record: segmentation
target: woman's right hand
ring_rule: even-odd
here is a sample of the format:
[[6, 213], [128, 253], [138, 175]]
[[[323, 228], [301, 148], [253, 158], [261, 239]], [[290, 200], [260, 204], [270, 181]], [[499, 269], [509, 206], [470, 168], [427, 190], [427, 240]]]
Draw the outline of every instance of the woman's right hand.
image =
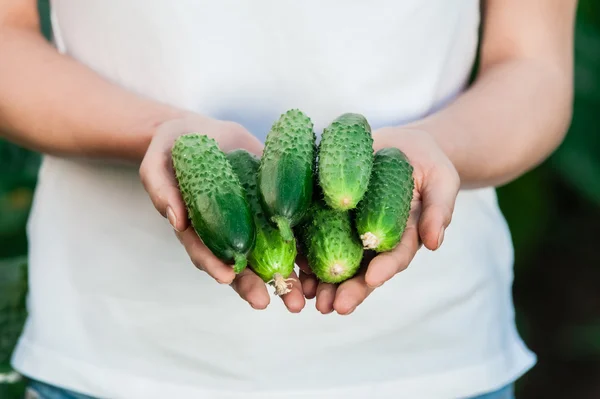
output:
[[[179, 190], [172, 165], [171, 150], [176, 139], [183, 134], [194, 132], [202, 133], [215, 139], [225, 153], [240, 147], [260, 156], [263, 148], [262, 143], [242, 126], [233, 122], [217, 120], [190, 113], [160, 124], [156, 129], [139, 169], [140, 178], [155, 207], [160, 214], [167, 218], [194, 265], [207, 273], [219, 283], [231, 285], [234, 290], [255, 309], [265, 309], [271, 300], [265, 283], [248, 267], [236, 276], [231, 266], [219, 259], [204, 245], [191, 225], [187, 215], [187, 211]], [[306, 304], [299, 280], [296, 278], [292, 291], [281, 298], [291, 312], [299, 312]], [[295, 278], [295, 274], [289, 277]]]

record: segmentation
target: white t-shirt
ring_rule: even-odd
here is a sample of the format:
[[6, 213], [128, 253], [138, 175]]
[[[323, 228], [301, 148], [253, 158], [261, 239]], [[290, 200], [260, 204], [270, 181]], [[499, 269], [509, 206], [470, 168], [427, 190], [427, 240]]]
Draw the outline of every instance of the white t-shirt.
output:
[[[492, 188], [460, 192], [454, 216], [440, 251], [420, 250], [410, 267], [377, 290], [350, 316], [321, 315], [310, 300], [300, 314], [290, 314], [275, 296], [266, 311], [253, 310], [230, 287], [220, 285], [193, 266], [166, 220], [155, 211], [139, 180], [137, 168], [44, 157], [28, 229], [30, 244], [30, 315], [12, 363], [23, 374], [101, 398], [316, 399], [389, 398], [452, 399], [492, 390], [518, 378], [536, 362], [516, 332], [511, 294], [513, 252], [510, 236]], [[300, 108], [314, 120], [317, 133], [337, 115], [350, 111], [363, 113], [375, 128], [418, 119], [446, 104], [465, 88], [476, 53], [480, 15], [477, 0], [304, 0], [209, 1], [205, 0], [54, 0], [52, 9], [57, 48], [115, 83], [173, 105], [241, 123], [263, 141], [272, 122], [288, 108]]]

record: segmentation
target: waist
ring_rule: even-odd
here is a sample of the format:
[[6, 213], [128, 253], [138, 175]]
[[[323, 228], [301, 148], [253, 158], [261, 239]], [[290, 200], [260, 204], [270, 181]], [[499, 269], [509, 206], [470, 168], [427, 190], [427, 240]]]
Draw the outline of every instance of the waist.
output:
[[[500, 326], [511, 321], [510, 285], [512, 277], [512, 249], [507, 228], [496, 203], [493, 188], [460, 192], [453, 220], [440, 251], [421, 250], [407, 269], [375, 291], [350, 317], [319, 314], [310, 300], [300, 315], [291, 315], [275, 297], [265, 312], [257, 312], [244, 303], [233, 290], [215, 283], [210, 277], [195, 269], [165, 219], [156, 212], [133, 169], [46, 157], [42, 167], [29, 224], [30, 262], [29, 324], [24, 336], [34, 344], [72, 358], [102, 365], [105, 369], [142, 370], [149, 376], [221, 389], [224, 383], [241, 390], [270, 389], [289, 382], [288, 364], [302, 365], [304, 376], [319, 388], [347, 384], [350, 375], [358, 381], [380, 381], [401, 376], [405, 379], [482, 362], [501, 351], [512, 332]], [[355, 373], [358, 360], [370, 359], [383, 366]], [[266, 356], [258, 374], [253, 367]], [[303, 342], [303, 348], [293, 348], [290, 342]]]

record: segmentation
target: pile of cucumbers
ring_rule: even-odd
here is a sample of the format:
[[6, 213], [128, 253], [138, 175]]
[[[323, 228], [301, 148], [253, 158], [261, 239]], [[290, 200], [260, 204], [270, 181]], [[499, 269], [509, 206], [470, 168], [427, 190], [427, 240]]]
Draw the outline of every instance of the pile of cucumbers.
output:
[[392, 250], [400, 241], [408, 220], [414, 188], [413, 168], [406, 156], [398, 148], [390, 147], [374, 151], [370, 125], [364, 116], [356, 113], [345, 113], [333, 120], [323, 131], [318, 146], [312, 120], [297, 108], [284, 113], [273, 124], [267, 136], [261, 158], [241, 148], [224, 154], [214, 139], [200, 133], [191, 133], [180, 136], [172, 148], [173, 168], [193, 227], [203, 242], [218, 258], [231, 265], [237, 274], [248, 266], [267, 283], [274, 287], [276, 296], [290, 292], [290, 278], [299, 250], [306, 256], [310, 268], [319, 280], [328, 283], [340, 283], [352, 277], [358, 272], [365, 251], [383, 252]]

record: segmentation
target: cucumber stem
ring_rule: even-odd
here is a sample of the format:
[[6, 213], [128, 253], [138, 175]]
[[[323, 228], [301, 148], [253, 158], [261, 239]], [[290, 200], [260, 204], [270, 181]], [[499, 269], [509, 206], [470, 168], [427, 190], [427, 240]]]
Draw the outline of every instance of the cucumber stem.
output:
[[275, 289], [274, 293], [279, 296], [281, 296], [290, 292], [293, 285], [294, 278], [285, 278], [279, 273], [275, 273], [272, 280], [269, 281], [268, 284], [271, 284]]
[[337, 277], [337, 276], [341, 275], [344, 271], [344, 267], [340, 264], [339, 263], [335, 263], [332, 267], [330, 271], [332, 275]]
[[235, 273], [237, 274], [244, 270], [246, 268], [247, 264], [247, 259], [245, 255], [236, 253], [234, 256], [234, 260], [235, 262], [233, 268]]
[[294, 237], [293, 234], [290, 224], [286, 218], [279, 216], [274, 216], [272, 219], [276, 224], [284, 241], [288, 242], [292, 241]]
[[365, 234], [361, 235], [360, 236], [361, 239], [363, 244], [363, 248], [366, 249], [376, 249], [379, 245], [381, 242], [380, 238], [379, 238], [374, 234], [370, 232], [366, 232]]

